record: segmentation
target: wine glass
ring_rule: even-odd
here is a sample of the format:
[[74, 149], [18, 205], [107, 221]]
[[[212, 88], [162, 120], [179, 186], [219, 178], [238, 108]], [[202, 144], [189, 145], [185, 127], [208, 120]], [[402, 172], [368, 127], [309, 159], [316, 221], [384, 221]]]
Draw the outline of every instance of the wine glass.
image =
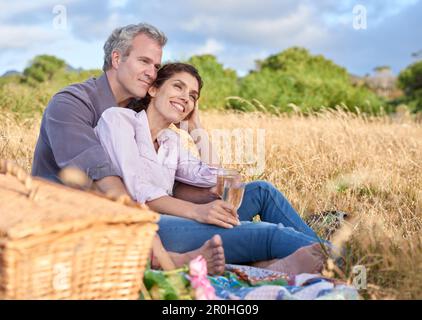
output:
[[224, 185], [222, 199], [227, 202], [231, 204], [234, 208], [237, 211], [241, 205], [243, 198], [245, 187], [245, 183], [241, 182], [240, 179], [229, 179], [224, 181]]
[[216, 184], [217, 190], [217, 194], [222, 198], [223, 198], [224, 186], [225, 181], [236, 181], [240, 182], [241, 178], [241, 177], [238, 171], [234, 169], [228, 168], [219, 168], [217, 172], [217, 186]]

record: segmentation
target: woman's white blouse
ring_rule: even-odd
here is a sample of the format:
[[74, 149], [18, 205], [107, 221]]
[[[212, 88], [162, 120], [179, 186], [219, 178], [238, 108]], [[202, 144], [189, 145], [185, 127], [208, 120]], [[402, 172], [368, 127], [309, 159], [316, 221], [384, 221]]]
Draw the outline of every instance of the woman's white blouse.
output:
[[98, 138], [109, 156], [119, 175], [123, 180], [130, 194], [135, 201], [142, 203], [172, 194], [173, 186], [175, 180], [188, 184], [201, 187], [213, 187], [216, 183], [217, 168], [209, 166], [193, 155], [188, 150], [182, 146], [181, 139], [178, 133], [170, 129], [163, 129], [157, 139], [159, 146], [158, 152], [156, 152], [153, 144], [146, 112], [142, 111], [138, 113], [130, 109], [118, 107], [112, 107], [104, 111], [95, 129]]

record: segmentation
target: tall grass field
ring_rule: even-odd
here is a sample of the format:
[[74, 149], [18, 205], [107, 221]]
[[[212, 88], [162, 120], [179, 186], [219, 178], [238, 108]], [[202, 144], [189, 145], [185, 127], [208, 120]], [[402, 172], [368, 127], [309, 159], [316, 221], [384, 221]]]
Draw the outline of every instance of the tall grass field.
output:
[[[347, 250], [346, 263], [341, 271], [334, 270], [333, 276], [352, 282], [356, 276], [354, 266], [364, 266], [366, 282], [360, 292], [366, 299], [422, 299], [422, 125], [411, 119], [394, 119], [390, 117], [368, 117], [336, 110], [321, 112], [305, 116], [299, 113], [288, 115], [274, 116], [261, 113], [243, 113], [216, 111], [201, 112], [202, 121], [206, 130], [244, 128], [265, 129], [265, 169], [259, 176], [246, 176], [247, 180], [262, 179], [273, 183], [292, 203], [304, 219], [315, 213], [331, 210], [342, 210], [358, 221], [346, 243]], [[34, 148], [38, 136], [41, 116], [37, 113], [30, 117], [17, 117], [15, 113], [3, 111], [0, 117], [0, 158], [13, 160], [30, 173]]]

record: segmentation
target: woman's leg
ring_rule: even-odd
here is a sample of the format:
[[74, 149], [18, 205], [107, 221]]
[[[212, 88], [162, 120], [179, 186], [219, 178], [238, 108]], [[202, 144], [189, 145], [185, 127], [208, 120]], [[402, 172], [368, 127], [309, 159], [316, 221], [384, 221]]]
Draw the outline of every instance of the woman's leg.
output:
[[247, 184], [245, 188], [245, 191], [242, 203], [238, 211], [239, 217], [241, 221], [251, 221], [256, 214], [260, 214], [262, 221], [278, 224], [280, 223], [286, 227], [290, 227], [297, 231], [305, 234], [317, 240], [319, 238], [316, 234], [301, 218], [282, 193], [271, 184], [265, 181], [258, 180]]
[[200, 255], [206, 260], [208, 273], [214, 275], [222, 274], [225, 269], [225, 265], [224, 250], [223, 250], [221, 237], [217, 235], [206, 241], [202, 246], [195, 250], [181, 253], [166, 251], [158, 235], [153, 238], [151, 266], [154, 269], [172, 270], [176, 268], [179, 268], [189, 263], [193, 259]]
[[237, 226], [231, 229], [226, 229], [211, 225], [206, 224], [202, 224], [192, 220], [168, 215], [161, 215], [159, 223], [159, 235], [166, 250], [181, 253], [191, 251], [197, 249], [206, 241], [218, 233], [222, 237], [225, 258], [227, 263], [246, 263], [284, 258], [302, 247], [315, 243], [317, 240], [313, 237], [297, 231], [290, 227], [264, 222], [257, 223], [247, 222], [242, 222], [240, 226]]

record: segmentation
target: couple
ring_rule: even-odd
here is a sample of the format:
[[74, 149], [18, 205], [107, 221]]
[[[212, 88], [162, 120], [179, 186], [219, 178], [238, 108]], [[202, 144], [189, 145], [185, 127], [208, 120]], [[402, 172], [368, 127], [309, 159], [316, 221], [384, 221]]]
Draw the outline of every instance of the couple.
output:
[[[176, 63], [161, 66], [162, 51], [167, 39], [159, 30], [147, 24], [130, 25], [114, 30], [104, 45], [104, 74], [99, 78], [66, 87], [52, 98], [44, 113], [39, 136], [34, 155], [32, 174], [59, 182], [58, 174], [61, 169], [68, 166], [78, 167], [92, 179], [99, 190], [114, 196], [129, 195], [136, 201], [147, 204], [152, 210], [162, 213], [159, 223], [159, 236], [152, 247], [155, 252], [162, 250], [161, 241], [176, 266], [181, 266], [197, 255], [202, 254], [207, 260], [210, 273], [217, 274], [224, 272], [224, 263], [246, 263], [273, 270], [291, 273], [320, 272], [324, 259], [316, 233], [308, 227], [280, 192], [272, 185], [263, 181], [255, 181], [246, 185], [242, 204], [236, 212], [231, 205], [217, 198], [211, 191], [216, 182], [216, 169], [192, 156], [183, 157], [182, 153], [189, 152], [179, 147], [177, 134], [167, 127], [188, 118], [188, 132], [201, 128], [197, 104], [202, 85], [202, 80], [196, 69], [188, 64]], [[259, 213], [263, 222], [253, 223], [251, 218]]]

